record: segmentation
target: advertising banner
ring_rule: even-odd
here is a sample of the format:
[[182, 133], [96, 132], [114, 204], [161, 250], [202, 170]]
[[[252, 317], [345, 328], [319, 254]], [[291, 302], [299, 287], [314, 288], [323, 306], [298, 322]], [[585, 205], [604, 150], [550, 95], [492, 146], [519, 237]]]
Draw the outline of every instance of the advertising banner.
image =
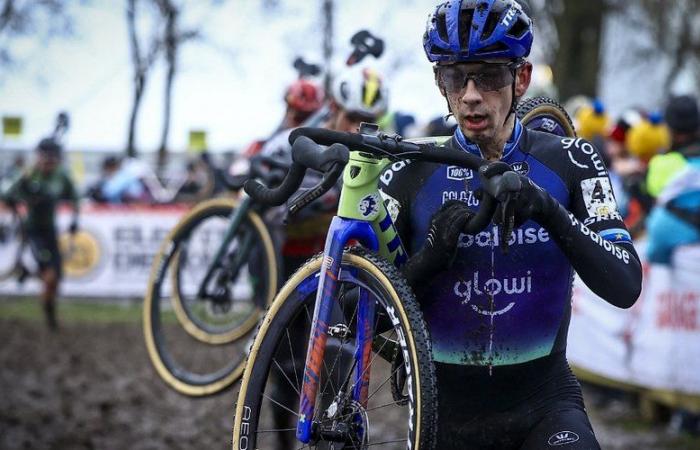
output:
[[[60, 235], [60, 244], [63, 249], [63, 266], [64, 278], [61, 284], [61, 294], [65, 297], [143, 297], [150, 274], [152, 261], [165, 237], [187, 210], [184, 206], [87, 206], [81, 210], [80, 230], [73, 238], [65, 231], [70, 220], [70, 211], [60, 211], [58, 216]], [[20, 284], [14, 276], [0, 281], [0, 295], [25, 295], [39, 293], [41, 283], [33, 277]], [[15, 257], [16, 244], [7, 242], [0, 246], [0, 260], [7, 262], [12, 261]], [[28, 266], [32, 265], [31, 257], [24, 256]]]
[[[569, 332], [568, 357], [572, 365], [602, 378], [628, 386], [684, 394], [700, 395], [700, 277], [700, 246], [687, 246], [676, 250], [671, 266], [644, 263], [644, 280], [642, 293], [636, 304], [629, 310], [623, 310], [610, 305], [595, 295], [577, 279], [574, 293], [572, 318]], [[636, 243], [640, 256], [644, 257], [644, 242]]]

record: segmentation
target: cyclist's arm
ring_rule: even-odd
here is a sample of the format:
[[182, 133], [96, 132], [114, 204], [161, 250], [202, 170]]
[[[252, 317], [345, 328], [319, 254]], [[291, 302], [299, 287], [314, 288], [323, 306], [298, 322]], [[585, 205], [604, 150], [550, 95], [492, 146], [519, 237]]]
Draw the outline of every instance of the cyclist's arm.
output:
[[0, 200], [11, 208], [15, 205], [22, 200], [24, 190], [25, 180], [25, 174], [23, 174], [16, 178], [4, 192], [0, 192]]
[[602, 164], [596, 161], [603, 161], [594, 149], [593, 155], [581, 152], [576, 153], [577, 158], [588, 163], [576, 165], [572, 163], [567, 173], [571, 198], [570, 211], [559, 205], [545, 225], [551, 236], [565, 254], [583, 282], [596, 294], [611, 304], [623, 308], [632, 306], [640, 294], [642, 277], [641, 264], [632, 243], [630, 236], [618, 211], [607, 171]]

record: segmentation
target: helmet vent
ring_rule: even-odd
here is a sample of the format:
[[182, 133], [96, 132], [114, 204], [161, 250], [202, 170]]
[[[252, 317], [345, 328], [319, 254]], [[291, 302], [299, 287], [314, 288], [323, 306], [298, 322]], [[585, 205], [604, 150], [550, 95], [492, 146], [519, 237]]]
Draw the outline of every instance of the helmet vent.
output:
[[482, 35], [482, 40], [486, 40], [491, 37], [500, 19], [498, 15], [491, 13], [488, 17], [483, 30]]
[[447, 7], [443, 5], [442, 9], [442, 13], [438, 12], [434, 20], [434, 24], [436, 29], [438, 33], [439, 38], [444, 42], [448, 42], [449, 38], [447, 28], [447, 24], [446, 19], [447, 13], [446, 9], [450, 7], [448, 3]]
[[473, 16], [473, 10], [466, 10], [460, 15], [458, 27], [459, 27], [459, 36], [460, 48], [463, 50], [468, 49]]
[[520, 16], [508, 32], [507, 35], [517, 39], [521, 38], [528, 30], [528, 25], [525, 19]]

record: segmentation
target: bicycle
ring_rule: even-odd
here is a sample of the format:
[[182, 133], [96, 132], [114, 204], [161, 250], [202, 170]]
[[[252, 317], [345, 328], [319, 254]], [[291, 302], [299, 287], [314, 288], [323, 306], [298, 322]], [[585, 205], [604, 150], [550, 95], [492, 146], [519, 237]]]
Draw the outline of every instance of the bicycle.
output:
[[[381, 203], [378, 188], [378, 178], [388, 163], [408, 158], [455, 165], [476, 171], [485, 161], [470, 154], [437, 146], [434, 142], [407, 142], [365, 126], [359, 135], [300, 128], [292, 134], [294, 164], [289, 176], [278, 189], [270, 190], [257, 183], [248, 183], [245, 188], [255, 200], [273, 204], [285, 200], [296, 188], [306, 166], [325, 172], [324, 181], [292, 202], [290, 212], [295, 212], [323, 192], [342, 172], [343, 188], [338, 212], [329, 229], [324, 253], [310, 260], [289, 279], [275, 299], [261, 323], [250, 350], [237, 401], [233, 432], [233, 448], [392, 448], [433, 448], [435, 442], [437, 389], [429, 335], [414, 295], [398, 269], [407, 257], [388, 212]], [[476, 218], [464, 232], [472, 235], [489, 224], [498, 201], [507, 203], [509, 194], [519, 188], [511, 172], [507, 172], [499, 179], [492, 179], [484, 197]], [[571, 123], [563, 110], [539, 99], [523, 106], [519, 112], [529, 124], [543, 117]], [[383, 425], [378, 441], [369, 431], [376, 420]], [[343, 249], [351, 240], [363, 244]], [[317, 143], [332, 146], [321, 153]]]
[[[238, 379], [242, 373], [245, 353], [242, 339], [254, 329], [262, 311], [271, 301], [278, 289], [281, 270], [277, 249], [263, 217], [268, 208], [245, 195], [238, 198], [217, 198], [203, 202], [185, 215], [165, 238], [154, 260], [144, 302], [143, 328], [149, 357], [161, 378], [176, 391], [191, 396], [212, 395], [228, 387]], [[257, 156], [252, 159], [251, 176], [275, 183], [285, 166], [269, 158]], [[231, 191], [238, 194], [248, 176], [226, 180]], [[197, 343], [205, 343], [205, 347], [196, 347]], [[172, 309], [168, 310], [168, 299]]]
[[[233, 442], [234, 448], [283, 448], [296, 438], [304, 444], [330, 443], [330, 448], [365, 448], [371, 445], [402, 445], [411, 448], [430, 448], [434, 440], [436, 421], [436, 387], [429, 335], [412, 291], [397, 269], [407, 258], [390, 216], [380, 199], [377, 181], [387, 163], [409, 158], [457, 165], [474, 170], [486, 162], [479, 157], [427, 143], [404, 142], [399, 137], [385, 135], [365, 124], [360, 134], [340, 133], [317, 129], [299, 129], [292, 133], [294, 163], [288, 176], [279, 188], [271, 191], [258, 183], [247, 183], [245, 189], [257, 201], [272, 204], [283, 202], [297, 189], [306, 167], [325, 172], [323, 181], [292, 202], [289, 213], [294, 213], [327, 190], [342, 173], [343, 185], [338, 212], [330, 227], [324, 253], [310, 260], [285, 284], [263, 319], [250, 351], [237, 403]], [[407, 414], [403, 432], [395, 433], [398, 423], [385, 433], [381, 442], [371, 442], [370, 415], [378, 411], [386, 418], [389, 406], [397, 407], [393, 414]], [[470, 226], [480, 229], [489, 223], [497, 201], [487, 196], [477, 218]], [[299, 348], [300, 341], [291, 338], [309, 330], [309, 349]], [[369, 391], [371, 375], [387, 378], [374, 384], [374, 393]], [[299, 414], [294, 413], [290, 401], [301, 396]], [[294, 428], [283, 424], [290, 414], [299, 421]], [[293, 390], [273, 399], [281, 385]], [[352, 240], [364, 245], [342, 250]], [[296, 355], [306, 354], [306, 365], [298, 363]], [[321, 153], [316, 143], [332, 146]], [[327, 346], [332, 349], [329, 360], [324, 359]], [[279, 382], [266, 383], [268, 375]], [[354, 340], [354, 350], [345, 348]], [[503, 175], [503, 180], [512, 181], [511, 176]], [[261, 413], [268, 405], [273, 411]], [[338, 142], [353, 147], [352, 152]], [[278, 426], [267, 424], [272, 419]]]

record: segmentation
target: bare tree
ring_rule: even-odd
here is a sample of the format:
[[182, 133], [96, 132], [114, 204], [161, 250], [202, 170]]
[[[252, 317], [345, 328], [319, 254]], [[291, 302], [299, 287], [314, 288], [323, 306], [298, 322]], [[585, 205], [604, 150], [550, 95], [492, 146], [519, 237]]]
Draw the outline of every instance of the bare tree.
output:
[[639, 5], [645, 14], [639, 17], [625, 13], [621, 8], [621, 15], [633, 28], [650, 34], [651, 38], [649, 45], [636, 47], [633, 54], [640, 62], [654, 59], [664, 59], [668, 61], [669, 67], [663, 87], [665, 97], [669, 94], [671, 88], [683, 69], [690, 69], [696, 78], [696, 85], [700, 86], [700, 9], [700, 0], [679, 0], [672, 2], [660, 0], [639, 0]]
[[149, 73], [157, 58], [162, 46], [161, 39], [157, 36], [152, 36], [144, 42], [142, 42], [136, 26], [137, 14], [137, 0], [127, 0], [127, 4], [126, 13], [129, 37], [131, 57], [133, 69], [133, 90], [132, 105], [130, 114], [127, 145], [126, 152], [128, 156], [133, 157], [138, 154], [135, 144], [135, 138], [137, 119], [148, 78]]
[[181, 11], [181, 6], [177, 5], [171, 0], [155, 0], [160, 12], [161, 17], [164, 21], [164, 29], [162, 39], [167, 69], [164, 96], [164, 109], [163, 126], [161, 134], [161, 141], [158, 150], [158, 163], [159, 167], [163, 167], [167, 159], [168, 145], [167, 145], [170, 127], [172, 104], [172, 93], [174, 81], [177, 69], [177, 61], [178, 51], [181, 45], [187, 41], [198, 37], [199, 33], [195, 30], [180, 30], [178, 21]]
[[543, 47], [544, 57], [553, 69], [555, 83], [562, 99], [581, 94], [591, 96], [596, 96], [601, 62], [601, 37], [603, 33], [604, 19], [609, 10], [609, 2], [605, 0], [557, 0], [541, 1], [533, 0], [527, 2], [537, 26], [541, 28], [547, 38]]

